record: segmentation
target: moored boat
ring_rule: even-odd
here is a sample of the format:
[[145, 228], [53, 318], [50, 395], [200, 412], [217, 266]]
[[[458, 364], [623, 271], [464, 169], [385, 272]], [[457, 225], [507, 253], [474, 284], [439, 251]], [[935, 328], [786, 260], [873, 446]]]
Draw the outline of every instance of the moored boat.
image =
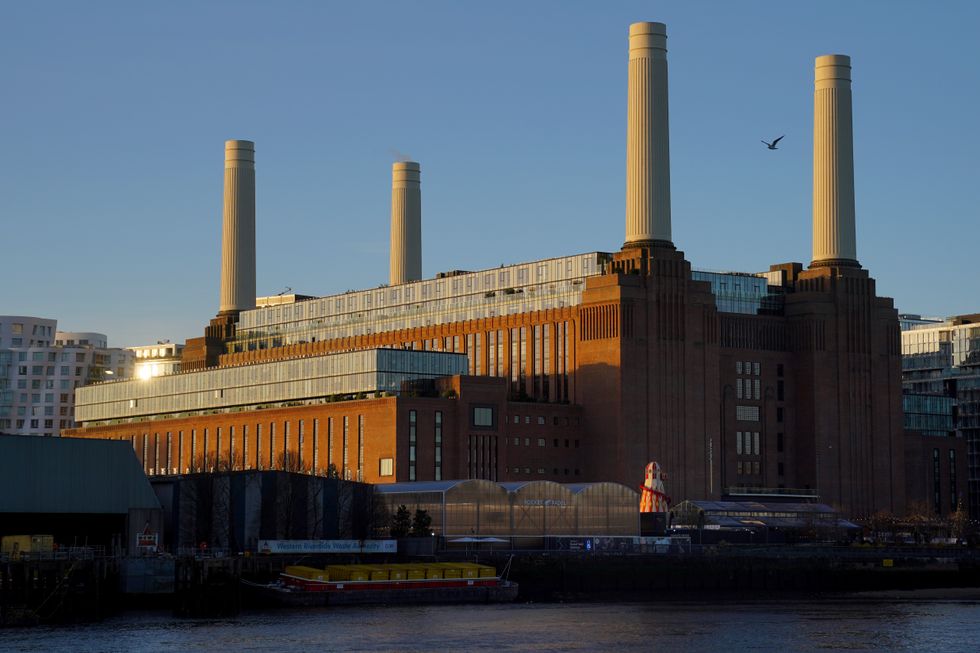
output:
[[517, 597], [518, 585], [497, 574], [494, 567], [472, 563], [415, 563], [411, 564], [365, 565], [330, 565], [324, 569], [301, 566], [287, 566], [276, 582], [265, 585], [244, 583], [259, 599], [282, 605], [307, 605], [454, 603], [484, 603], [513, 601]]

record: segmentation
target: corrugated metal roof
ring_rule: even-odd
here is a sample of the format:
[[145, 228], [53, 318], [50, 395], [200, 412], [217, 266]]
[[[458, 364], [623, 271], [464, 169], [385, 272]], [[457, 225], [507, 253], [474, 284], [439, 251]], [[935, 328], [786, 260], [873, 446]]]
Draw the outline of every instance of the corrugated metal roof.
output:
[[0, 513], [67, 513], [126, 514], [131, 508], [160, 509], [160, 504], [141, 467], [129, 442], [90, 439], [5, 435], [0, 437]]

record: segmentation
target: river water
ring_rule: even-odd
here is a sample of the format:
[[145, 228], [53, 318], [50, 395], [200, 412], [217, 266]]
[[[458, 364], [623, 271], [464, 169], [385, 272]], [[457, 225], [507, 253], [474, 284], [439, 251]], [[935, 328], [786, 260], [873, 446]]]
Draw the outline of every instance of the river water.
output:
[[482, 606], [350, 607], [247, 613], [231, 619], [209, 620], [175, 619], [167, 613], [129, 612], [96, 625], [0, 630], [0, 651], [144, 652], [219, 651], [454, 651], [608, 651], [689, 653], [755, 651], [805, 652], [810, 651], [938, 651], [948, 653], [980, 651], [980, 601], [836, 601], [824, 598], [814, 602], [797, 599], [776, 602], [515, 604]]

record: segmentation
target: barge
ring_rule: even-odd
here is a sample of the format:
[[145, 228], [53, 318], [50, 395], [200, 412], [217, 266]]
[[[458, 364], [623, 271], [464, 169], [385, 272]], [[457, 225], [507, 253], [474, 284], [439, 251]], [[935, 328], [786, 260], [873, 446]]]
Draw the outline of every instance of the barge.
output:
[[261, 602], [289, 606], [313, 606], [367, 604], [474, 603], [510, 602], [516, 599], [518, 592], [517, 584], [506, 579], [506, 572], [498, 575], [494, 567], [472, 563], [418, 563], [412, 564], [360, 565], [330, 565], [323, 569], [301, 566], [288, 566], [274, 583], [263, 585], [242, 581]]

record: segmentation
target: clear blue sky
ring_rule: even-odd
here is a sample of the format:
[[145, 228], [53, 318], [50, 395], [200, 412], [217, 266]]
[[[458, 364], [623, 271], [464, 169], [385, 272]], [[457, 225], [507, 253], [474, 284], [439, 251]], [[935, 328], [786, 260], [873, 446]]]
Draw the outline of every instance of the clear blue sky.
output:
[[[275, 294], [286, 287], [317, 296], [386, 282], [391, 162], [398, 151], [421, 162], [423, 171], [423, 273], [483, 267], [594, 250], [618, 250], [624, 238], [625, 134], [628, 24], [643, 19], [668, 23], [674, 242], [697, 268], [759, 271], [778, 261], [810, 261], [810, 237], [813, 58], [831, 52], [853, 58], [858, 257], [902, 312], [946, 314], [980, 311], [977, 259], [980, 248], [980, 38], [980, 3], [846, 2], [377, 2], [337, 3], [181, 2], [7, 2], [0, 5], [0, 312], [58, 318], [60, 329], [104, 331], [118, 347], [198, 336], [217, 310], [224, 139], [241, 138], [257, 141], [258, 294]], [[758, 141], [786, 134], [779, 151], [771, 153]]]

